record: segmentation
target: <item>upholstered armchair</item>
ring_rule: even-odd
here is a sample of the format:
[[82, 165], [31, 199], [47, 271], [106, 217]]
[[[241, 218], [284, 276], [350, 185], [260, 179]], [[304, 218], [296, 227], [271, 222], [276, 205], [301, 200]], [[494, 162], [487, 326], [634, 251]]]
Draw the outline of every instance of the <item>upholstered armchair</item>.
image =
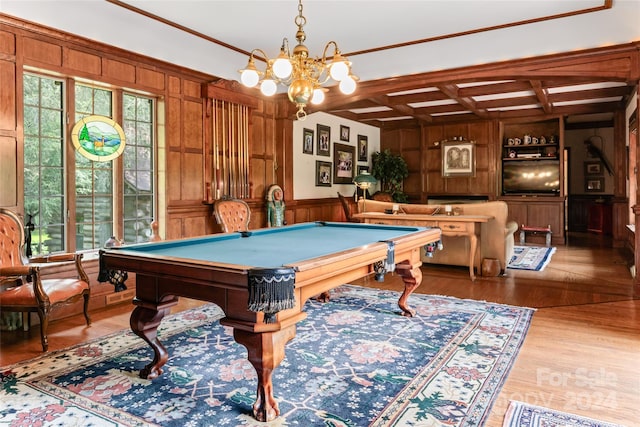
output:
[[217, 222], [221, 227], [223, 232], [248, 231], [249, 227], [251, 211], [247, 203], [240, 199], [226, 198], [215, 200], [214, 207], [214, 215]]
[[[89, 280], [81, 264], [82, 255], [74, 253], [57, 254], [29, 259], [24, 256], [25, 234], [24, 224], [14, 212], [0, 208], [0, 309], [4, 312], [35, 312], [39, 315], [41, 339], [43, 351], [48, 351], [48, 341], [47, 332], [50, 313], [55, 307], [73, 303], [84, 297], [84, 316], [88, 326], [91, 322], [88, 313], [90, 290]], [[41, 271], [46, 268], [47, 264], [58, 266], [69, 264], [74, 264], [76, 276], [72, 278], [59, 278], [41, 279]]]

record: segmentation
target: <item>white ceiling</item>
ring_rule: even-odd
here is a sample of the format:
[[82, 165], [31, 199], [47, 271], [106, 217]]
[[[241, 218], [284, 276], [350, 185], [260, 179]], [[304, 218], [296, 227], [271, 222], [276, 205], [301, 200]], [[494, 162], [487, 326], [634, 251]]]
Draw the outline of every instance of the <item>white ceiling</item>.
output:
[[[392, 1], [360, 0], [304, 0], [303, 11], [306, 18], [307, 45], [313, 55], [321, 56], [325, 43], [334, 39], [344, 53], [348, 53], [542, 18], [603, 6], [605, 0], [400, 0]], [[382, 78], [575, 50], [640, 40], [640, 0], [614, 0], [610, 9], [494, 30], [364, 54], [350, 56], [355, 72], [363, 81]], [[246, 55], [153, 19], [112, 2], [101, 0], [0, 0], [0, 11], [139, 53], [158, 58], [227, 79], [238, 80], [237, 70], [246, 64]], [[295, 43], [295, 17], [298, 13], [297, 0], [129, 0], [121, 2], [247, 52], [259, 47], [270, 55], [276, 56], [283, 38], [287, 37], [292, 47]]]
[[[353, 63], [353, 71], [364, 82], [372, 80], [584, 49], [640, 41], [640, 0], [400, 0], [392, 1], [362, 0], [303, 0], [307, 44], [312, 55], [320, 56], [326, 43], [333, 39]], [[258, 47], [271, 56], [277, 55], [283, 38], [287, 37], [292, 48], [295, 44], [295, 18], [298, 13], [298, 1], [291, 0], [0, 0], [1, 12], [230, 80], [238, 80], [238, 70], [246, 65], [248, 51]], [[612, 7], [602, 8], [611, 1]]]

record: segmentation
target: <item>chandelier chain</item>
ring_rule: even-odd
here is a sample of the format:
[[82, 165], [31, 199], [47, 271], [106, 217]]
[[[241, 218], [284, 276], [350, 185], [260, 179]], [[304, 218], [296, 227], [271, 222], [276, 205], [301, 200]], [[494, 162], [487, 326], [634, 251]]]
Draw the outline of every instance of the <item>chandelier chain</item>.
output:
[[[296, 39], [298, 44], [290, 51], [287, 37], [283, 39], [279, 56], [272, 60], [260, 49], [255, 49], [251, 52], [246, 68], [240, 71], [242, 83], [249, 88], [260, 84], [261, 93], [266, 96], [271, 96], [277, 92], [277, 84], [288, 85], [287, 93], [290, 101], [294, 103], [298, 109], [296, 115], [298, 119], [303, 120], [306, 116], [304, 109], [309, 102], [319, 105], [324, 99], [324, 93], [327, 89], [321, 87], [331, 79], [339, 83], [339, 88], [341, 92], [348, 95], [355, 91], [357, 77], [351, 73], [351, 63], [342, 55], [336, 41], [326, 43], [321, 57], [310, 57], [308, 48], [304, 44], [306, 37], [303, 27], [307, 22], [303, 12], [302, 0], [298, 1], [298, 14], [293, 21], [297, 26]], [[266, 62], [266, 68], [264, 72], [258, 71], [255, 65], [254, 56], [257, 52], [263, 55]], [[328, 58], [329, 48], [333, 48], [333, 55]]]
[[302, 28], [306, 23], [306, 19], [303, 14], [303, 9], [302, 0], [299, 0], [298, 10], [299, 14], [295, 19], [294, 17], [294, 22], [299, 28], [299, 30], [302, 30]]

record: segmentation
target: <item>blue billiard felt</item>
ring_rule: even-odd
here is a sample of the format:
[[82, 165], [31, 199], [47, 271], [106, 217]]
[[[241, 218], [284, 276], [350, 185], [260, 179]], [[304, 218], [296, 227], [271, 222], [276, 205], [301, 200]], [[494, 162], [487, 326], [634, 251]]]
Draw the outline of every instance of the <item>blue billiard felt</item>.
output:
[[360, 247], [377, 242], [386, 240], [427, 229], [423, 227], [323, 222], [311, 222], [276, 228], [262, 229], [245, 233], [238, 233], [211, 235], [202, 237], [120, 247], [121, 250], [161, 257], [171, 257], [230, 264], [248, 265], [254, 267], [274, 267], [293, 264], [297, 262]]

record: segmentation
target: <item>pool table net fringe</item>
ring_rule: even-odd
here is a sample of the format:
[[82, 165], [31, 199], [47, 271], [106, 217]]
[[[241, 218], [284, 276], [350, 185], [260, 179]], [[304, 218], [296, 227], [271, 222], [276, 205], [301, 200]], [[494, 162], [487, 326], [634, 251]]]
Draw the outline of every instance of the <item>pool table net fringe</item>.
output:
[[264, 269], [256, 268], [250, 270], [248, 275], [249, 283], [249, 292], [248, 309], [254, 312], [264, 312], [264, 323], [276, 323], [276, 315], [279, 311], [295, 307], [295, 296], [294, 292], [295, 280], [295, 270], [291, 268], [282, 268], [278, 269], [266, 268]]

